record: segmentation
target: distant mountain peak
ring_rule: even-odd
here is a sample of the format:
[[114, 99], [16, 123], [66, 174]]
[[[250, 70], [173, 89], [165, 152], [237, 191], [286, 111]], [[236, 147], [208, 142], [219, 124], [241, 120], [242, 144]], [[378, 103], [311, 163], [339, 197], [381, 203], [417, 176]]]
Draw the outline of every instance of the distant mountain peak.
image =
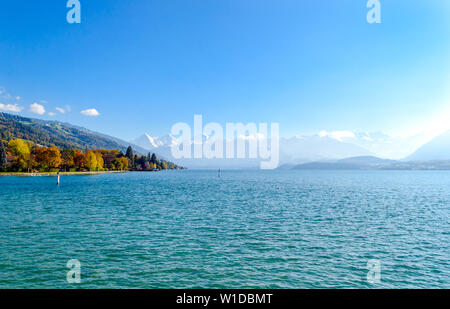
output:
[[450, 131], [448, 131], [436, 137], [427, 143], [422, 146], [409, 156], [405, 158], [405, 160], [412, 161], [418, 161], [441, 160], [450, 160]]
[[132, 141], [132, 143], [133, 143], [147, 150], [152, 151], [156, 149], [161, 148], [170, 147], [176, 143], [176, 138], [170, 135], [167, 135], [162, 137], [152, 136], [148, 133], [144, 133], [143, 135]]
[[156, 137], [152, 137], [150, 134], [146, 133], [144, 135], [149, 143], [150, 143], [151, 146], [156, 148], [160, 146], [161, 146], [162, 143], [158, 140], [160, 138]]

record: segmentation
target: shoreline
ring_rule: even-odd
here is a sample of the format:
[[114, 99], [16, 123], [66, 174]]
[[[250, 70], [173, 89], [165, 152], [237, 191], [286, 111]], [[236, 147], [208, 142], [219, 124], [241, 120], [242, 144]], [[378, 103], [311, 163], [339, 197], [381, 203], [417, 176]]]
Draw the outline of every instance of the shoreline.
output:
[[[0, 173], [0, 177], [57, 177], [59, 173], [55, 172], [32, 173], [24, 173], [20, 172], [16, 173], [12, 172], [10, 173], [6, 172], [8, 173]], [[99, 171], [97, 172], [60, 172], [59, 175], [62, 176], [93, 175], [98, 175], [112, 173], [127, 173], [130, 171]]]

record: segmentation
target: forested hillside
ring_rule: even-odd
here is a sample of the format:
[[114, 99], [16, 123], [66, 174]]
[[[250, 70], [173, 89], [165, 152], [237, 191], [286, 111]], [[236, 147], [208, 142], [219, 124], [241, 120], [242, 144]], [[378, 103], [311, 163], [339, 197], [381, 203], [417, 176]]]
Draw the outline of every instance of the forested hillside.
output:
[[[50, 147], [55, 146], [62, 149], [115, 149], [125, 151], [130, 144], [115, 138], [107, 136], [65, 123], [54, 121], [47, 121], [23, 117], [0, 112], [0, 140], [7, 142], [13, 139], [22, 139], [30, 141], [42, 146]], [[133, 148], [139, 153], [145, 154], [145, 150], [133, 144]]]

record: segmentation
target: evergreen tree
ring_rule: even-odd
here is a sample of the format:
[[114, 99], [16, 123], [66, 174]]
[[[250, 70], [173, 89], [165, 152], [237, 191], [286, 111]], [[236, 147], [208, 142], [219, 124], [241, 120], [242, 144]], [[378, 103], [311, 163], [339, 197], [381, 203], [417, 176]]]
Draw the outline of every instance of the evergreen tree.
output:
[[155, 163], [156, 165], [157, 161], [157, 158], [154, 152], [151, 157], [151, 158], [150, 162], [153, 163]]
[[133, 150], [131, 146], [130, 145], [127, 149], [126, 153], [126, 157], [130, 160], [130, 166], [133, 167], [134, 167], [134, 157]]
[[138, 166], [140, 163], [139, 157], [136, 155], [134, 155], [134, 161], [133, 159], [134, 164], [133, 166], [134, 168], [138, 167]]
[[5, 148], [2, 142], [0, 140], [0, 171], [4, 171], [6, 169], [7, 163], [7, 157]]

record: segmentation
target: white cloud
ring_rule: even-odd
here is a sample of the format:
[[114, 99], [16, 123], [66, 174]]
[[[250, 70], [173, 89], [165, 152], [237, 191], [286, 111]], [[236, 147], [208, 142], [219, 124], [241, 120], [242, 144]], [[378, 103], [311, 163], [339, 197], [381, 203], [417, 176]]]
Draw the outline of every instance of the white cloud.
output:
[[101, 114], [94, 108], [90, 109], [89, 109], [81, 111], [81, 114], [87, 116], [98, 116]]
[[41, 115], [45, 114], [45, 110], [44, 106], [39, 104], [35, 102], [36, 103], [31, 104], [30, 107], [30, 112], [40, 115]]
[[0, 111], [13, 112], [19, 113], [20, 112], [24, 109], [16, 104], [6, 104], [0, 103]]
[[0, 94], [1, 96], [4, 92], [5, 94], [5, 90], [6, 91], [4, 87], [0, 86]]
[[344, 138], [355, 138], [355, 134], [353, 132], [347, 131], [335, 131], [333, 132], [321, 131], [319, 134], [320, 137], [329, 137], [339, 141], [343, 141]]
[[62, 114], [65, 114], [66, 110], [62, 108], [58, 107], [56, 107], [56, 110]]
[[21, 100], [21, 97], [20, 96], [16, 96], [15, 98], [17, 101]]
[[50, 116], [54, 116], [57, 115], [53, 112], [49, 112], [48, 115]]

